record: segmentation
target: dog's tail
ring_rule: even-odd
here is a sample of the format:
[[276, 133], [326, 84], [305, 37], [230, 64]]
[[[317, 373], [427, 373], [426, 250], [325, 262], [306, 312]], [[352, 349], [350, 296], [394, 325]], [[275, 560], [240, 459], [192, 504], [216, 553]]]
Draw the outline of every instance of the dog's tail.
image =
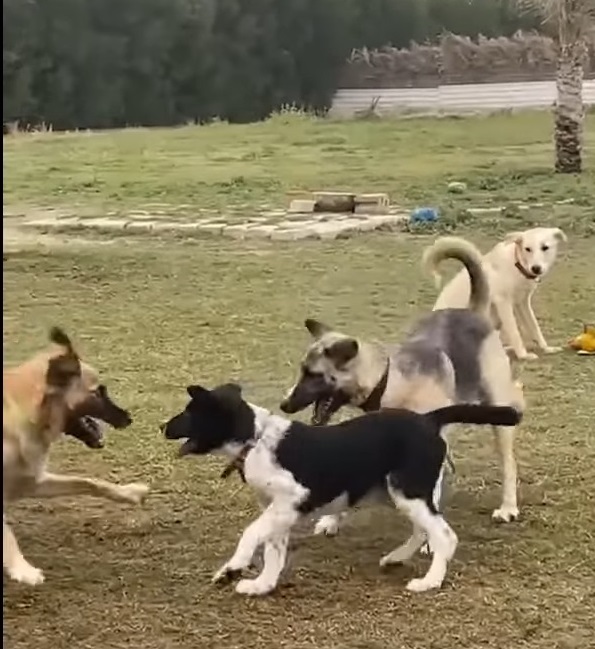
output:
[[500, 426], [514, 426], [520, 423], [523, 415], [522, 412], [513, 407], [507, 406], [497, 406], [473, 404], [456, 404], [425, 413], [426, 417], [430, 418], [435, 425], [440, 428], [448, 424], [456, 423], [471, 424], [488, 424]]
[[473, 244], [462, 238], [456, 237], [441, 237], [425, 250], [423, 256], [423, 266], [432, 273], [439, 288], [442, 279], [438, 269], [439, 264], [443, 261], [451, 258], [460, 261], [466, 268], [470, 278], [471, 288], [469, 304], [468, 308], [487, 317], [490, 303], [490, 294], [488, 280], [484, 270], [481, 253]]

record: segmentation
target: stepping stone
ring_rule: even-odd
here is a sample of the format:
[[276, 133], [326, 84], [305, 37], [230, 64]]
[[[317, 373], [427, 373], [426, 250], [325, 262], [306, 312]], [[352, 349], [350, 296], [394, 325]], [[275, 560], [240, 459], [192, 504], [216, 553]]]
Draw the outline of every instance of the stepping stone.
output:
[[293, 213], [300, 213], [305, 214], [314, 212], [316, 204], [316, 201], [312, 200], [299, 199], [295, 199], [291, 201], [288, 212]]
[[389, 207], [389, 199], [388, 194], [384, 193], [370, 193], [368, 194], [357, 194], [355, 197], [355, 205], [373, 205]]

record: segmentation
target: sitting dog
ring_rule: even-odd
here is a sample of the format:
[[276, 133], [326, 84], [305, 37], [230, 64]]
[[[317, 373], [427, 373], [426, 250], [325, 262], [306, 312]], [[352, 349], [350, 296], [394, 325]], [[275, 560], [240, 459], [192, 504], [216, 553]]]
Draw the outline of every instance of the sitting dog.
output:
[[263, 595], [275, 589], [286, 562], [291, 530], [302, 517], [325, 507], [342, 509], [352, 507], [376, 490], [385, 488], [397, 508], [409, 518], [413, 526], [412, 535], [405, 543], [382, 558], [380, 566], [404, 562], [427, 540], [433, 554], [429, 570], [423, 578], [410, 580], [406, 588], [418, 592], [440, 587], [457, 545], [457, 536], [437, 510], [434, 498], [446, 451], [446, 444], [440, 435], [441, 427], [455, 422], [515, 426], [522, 416], [514, 408], [476, 405], [455, 405], [421, 414], [402, 409], [371, 413], [325, 428], [291, 421], [244, 401], [239, 385], [226, 384], [210, 390], [196, 384], [187, 388], [190, 400], [185, 409], [162, 426], [166, 439], [184, 439], [179, 455], [217, 453], [243, 457], [245, 479], [267, 505], [259, 517], [246, 528], [232, 557], [214, 576], [214, 582], [225, 581], [250, 566], [256, 551], [263, 545], [264, 567], [257, 578], [241, 580], [236, 587], [237, 592], [248, 595]]
[[[490, 287], [493, 325], [500, 329], [504, 344], [509, 345], [517, 358], [523, 360], [538, 358], [535, 353], [526, 350], [534, 341], [543, 353], [554, 353], [562, 348], [549, 346], [544, 337], [534, 313], [531, 301], [537, 288], [556, 260], [559, 243], [568, 241], [562, 229], [538, 227], [521, 232], [510, 233], [483, 257], [483, 264]], [[434, 310], [449, 308], [464, 308], [468, 305], [470, 290], [468, 274], [461, 270], [443, 289], [434, 306]], [[440, 276], [435, 265], [449, 256], [448, 239], [444, 239], [440, 252], [434, 250], [431, 257], [426, 258], [426, 264], [439, 281]]]
[[[461, 238], [441, 238], [425, 252], [426, 263], [433, 263], [434, 257], [456, 259], [464, 264], [470, 277], [471, 290], [467, 308], [434, 311], [416, 323], [401, 346], [391, 346], [365, 341], [337, 331], [317, 320], [309, 319], [304, 323], [314, 340], [301, 361], [299, 379], [279, 406], [286, 413], [295, 413], [313, 404], [312, 423], [324, 424], [344, 405], [355, 406], [366, 412], [387, 408], [406, 408], [420, 413], [458, 403], [479, 403], [487, 405], [508, 405], [523, 409], [522, 391], [515, 384], [510, 363], [497, 331], [492, 326], [488, 316], [490, 301], [489, 284], [483, 269], [481, 254], [472, 244]], [[507, 522], [518, 517], [517, 494], [517, 473], [513, 447], [514, 428], [496, 427], [496, 431], [503, 474], [501, 505], [492, 513], [495, 520]], [[340, 517], [326, 514], [316, 523], [315, 533], [335, 534], [339, 530]]]
[[115, 427], [123, 428], [131, 423], [130, 415], [111, 401], [104, 386], [99, 383], [97, 374], [93, 368], [80, 360], [66, 334], [55, 327], [50, 334], [52, 348], [21, 365], [4, 371], [3, 386], [3, 567], [12, 579], [32, 585], [40, 584], [44, 578], [42, 571], [31, 565], [24, 557], [4, 513], [8, 502], [25, 497], [43, 497], [89, 495], [136, 504], [141, 502], [149, 489], [143, 484], [116, 485], [102, 480], [53, 474], [46, 470], [51, 445], [66, 432], [94, 448], [102, 445], [101, 433], [95, 418], [102, 419]]

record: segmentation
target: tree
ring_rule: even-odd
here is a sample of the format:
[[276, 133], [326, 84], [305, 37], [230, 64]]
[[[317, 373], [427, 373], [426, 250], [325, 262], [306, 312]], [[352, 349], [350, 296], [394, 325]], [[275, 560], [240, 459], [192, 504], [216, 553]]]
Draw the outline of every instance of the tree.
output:
[[593, 37], [595, 26], [595, 0], [517, 0], [521, 9], [540, 15], [546, 28], [550, 30], [558, 44], [558, 61], [556, 77], [556, 85], [557, 95], [554, 112], [555, 170], [560, 173], [580, 173], [582, 169], [583, 122], [585, 113], [582, 94], [583, 80], [583, 64], [587, 51], [587, 44]]

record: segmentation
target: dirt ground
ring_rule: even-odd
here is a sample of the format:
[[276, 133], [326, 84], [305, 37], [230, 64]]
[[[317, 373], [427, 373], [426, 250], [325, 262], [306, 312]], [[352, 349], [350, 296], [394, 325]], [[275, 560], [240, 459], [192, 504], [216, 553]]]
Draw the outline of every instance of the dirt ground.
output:
[[[147, 480], [152, 489], [144, 507], [136, 508], [86, 499], [23, 502], [10, 508], [9, 516], [27, 558], [46, 573], [46, 583], [34, 589], [4, 580], [4, 638], [10, 649], [222, 649], [276, 647], [292, 649], [400, 649], [487, 648], [584, 649], [592, 643], [592, 621], [595, 617], [595, 453], [593, 409], [594, 361], [566, 352], [527, 363], [521, 368], [529, 409], [518, 435], [521, 519], [509, 525], [493, 524], [489, 515], [499, 498], [499, 475], [490, 432], [479, 428], [460, 430], [452, 444], [457, 473], [450, 481], [446, 513], [461, 542], [442, 591], [415, 596], [403, 590], [408, 579], [426, 569], [427, 558], [420, 556], [404, 567], [382, 572], [377, 560], [409, 533], [405, 521], [388, 507], [358, 510], [335, 539], [304, 536], [289, 584], [270, 597], [251, 601], [210, 583], [210, 576], [231, 553], [243, 527], [256, 513], [255, 501], [238, 480], [220, 481], [221, 459], [177, 459], [175, 446], [162, 439], [157, 426], [185, 402], [184, 386], [192, 382], [242, 381], [250, 400], [274, 408], [289, 385], [308, 338], [301, 322], [316, 316], [357, 335], [397, 342], [413, 319], [427, 311], [436, 295], [431, 280], [421, 275], [418, 260], [430, 237], [383, 234], [330, 243], [278, 244], [199, 240], [121, 238], [112, 246], [99, 237], [23, 239], [16, 232], [4, 254], [4, 363], [19, 360], [42, 347], [50, 324], [61, 324], [74, 336], [84, 356], [100, 368], [114, 397], [133, 412], [136, 421], [129, 430], [109, 433], [107, 448], [92, 452], [73, 440], [61, 441], [51, 459], [53, 469], [123, 481]], [[591, 258], [594, 238], [573, 238], [535, 299], [538, 316], [550, 344], [563, 344], [593, 317]], [[464, 233], [486, 249], [493, 236], [471, 231]]]

